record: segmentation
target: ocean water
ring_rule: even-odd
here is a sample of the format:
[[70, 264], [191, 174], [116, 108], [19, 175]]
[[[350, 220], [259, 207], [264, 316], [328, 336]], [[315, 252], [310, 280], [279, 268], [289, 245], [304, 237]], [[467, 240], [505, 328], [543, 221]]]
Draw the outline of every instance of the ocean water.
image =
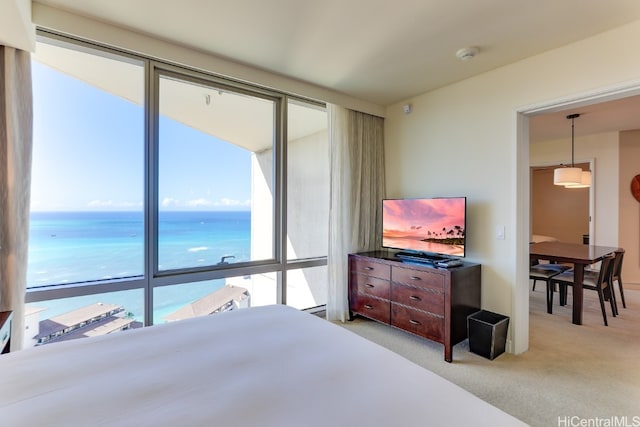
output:
[[[33, 212], [30, 219], [29, 260], [27, 275], [27, 286], [31, 287], [140, 276], [144, 275], [144, 231], [143, 214], [139, 212]], [[209, 265], [217, 263], [223, 256], [234, 256], [231, 262], [248, 261], [250, 257], [250, 211], [214, 211], [210, 212], [161, 212], [159, 220], [158, 264], [161, 270]], [[224, 285], [224, 279], [185, 286], [170, 286], [159, 288], [154, 294], [154, 317], [162, 316]], [[48, 309], [40, 315], [41, 319], [48, 318], [96, 301], [95, 295], [34, 304]], [[116, 303], [122, 305], [138, 319], [142, 319], [143, 291], [135, 290], [110, 294], [102, 302]]]

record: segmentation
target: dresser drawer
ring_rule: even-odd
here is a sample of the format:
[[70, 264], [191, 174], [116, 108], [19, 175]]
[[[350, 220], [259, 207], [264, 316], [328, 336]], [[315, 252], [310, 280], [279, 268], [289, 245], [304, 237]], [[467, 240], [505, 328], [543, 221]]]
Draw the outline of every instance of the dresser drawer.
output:
[[391, 300], [394, 302], [439, 315], [444, 315], [444, 296], [443, 292], [430, 288], [420, 288], [406, 285], [394, 282], [392, 285], [391, 294]]
[[390, 279], [390, 271], [391, 267], [385, 264], [373, 262], [367, 260], [353, 257], [351, 260], [351, 272], [354, 273], [364, 274], [366, 275], [388, 280]]
[[395, 303], [391, 303], [391, 325], [423, 337], [440, 342], [443, 342], [444, 332], [444, 317], [414, 309]]
[[358, 274], [354, 274], [352, 278], [355, 282], [357, 288], [357, 292], [360, 293], [371, 295], [388, 300], [390, 296], [390, 282], [386, 279], [382, 279], [370, 276]]
[[444, 288], [444, 276], [440, 274], [428, 272], [428, 271], [417, 270], [401, 267], [393, 266], [391, 273], [391, 281], [398, 282], [417, 287], [432, 288], [442, 292]]
[[388, 324], [390, 321], [390, 302], [387, 300], [383, 300], [363, 294], [358, 294], [355, 299], [354, 303], [352, 306], [352, 310], [363, 316]]

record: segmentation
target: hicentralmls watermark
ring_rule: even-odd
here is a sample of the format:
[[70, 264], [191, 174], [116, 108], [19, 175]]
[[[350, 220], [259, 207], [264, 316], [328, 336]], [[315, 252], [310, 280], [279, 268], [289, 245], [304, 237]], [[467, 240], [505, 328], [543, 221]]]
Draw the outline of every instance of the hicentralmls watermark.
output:
[[564, 416], [559, 416], [557, 426], [560, 427], [640, 427], [640, 416], [621, 416], [599, 417]]

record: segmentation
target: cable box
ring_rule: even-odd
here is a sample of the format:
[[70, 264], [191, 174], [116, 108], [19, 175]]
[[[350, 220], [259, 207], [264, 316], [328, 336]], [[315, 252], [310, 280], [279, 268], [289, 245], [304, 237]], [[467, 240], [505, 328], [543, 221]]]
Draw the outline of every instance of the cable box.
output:
[[458, 267], [463, 265], [463, 263], [461, 260], [453, 259], [448, 259], [450, 260], [446, 260], [436, 261], [434, 264], [435, 266], [447, 268]]

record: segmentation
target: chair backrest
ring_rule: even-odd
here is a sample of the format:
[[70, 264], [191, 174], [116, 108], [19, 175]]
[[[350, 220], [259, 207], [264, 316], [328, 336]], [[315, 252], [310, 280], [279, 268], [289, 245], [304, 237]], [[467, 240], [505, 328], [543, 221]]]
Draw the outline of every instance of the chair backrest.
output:
[[612, 282], [612, 277], [615, 257], [616, 256], [612, 254], [606, 256], [602, 259], [601, 266], [599, 271], [598, 280], [596, 285], [605, 290]]
[[615, 280], [620, 278], [621, 276], [622, 264], [625, 251], [624, 249], [620, 249], [615, 252], [615, 257], [612, 269], [612, 279]]

